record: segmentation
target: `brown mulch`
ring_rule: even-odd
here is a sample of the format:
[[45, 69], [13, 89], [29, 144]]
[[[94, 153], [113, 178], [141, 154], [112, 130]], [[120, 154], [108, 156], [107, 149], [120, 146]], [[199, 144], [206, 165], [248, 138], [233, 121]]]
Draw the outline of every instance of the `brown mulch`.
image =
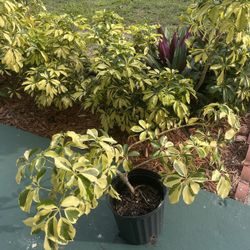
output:
[[[87, 129], [94, 128], [101, 128], [100, 120], [97, 115], [94, 115], [84, 110], [80, 105], [76, 105], [66, 110], [60, 111], [52, 107], [48, 108], [40, 109], [35, 105], [33, 100], [29, 96], [24, 96], [20, 101], [16, 98], [10, 99], [0, 99], [0, 123], [16, 127], [44, 137], [50, 138], [54, 134], [70, 130], [80, 133], [85, 133]], [[222, 152], [226, 167], [229, 171], [233, 187], [230, 196], [233, 197], [236, 188], [239, 181], [242, 168], [242, 162], [245, 158], [248, 146], [244, 141], [230, 143]], [[168, 134], [168, 138], [176, 144], [187, 139], [191, 130], [178, 130]], [[152, 150], [150, 144], [139, 145], [136, 149], [142, 153], [142, 156], [136, 159], [137, 164], [145, 160]], [[121, 143], [127, 142], [127, 134], [116, 130], [112, 130], [111, 134], [115, 139]], [[159, 162], [160, 161], [155, 161], [147, 165], [142, 167], [158, 172], [165, 171]], [[241, 125], [250, 131], [250, 116], [241, 119]], [[215, 186], [212, 182], [206, 184], [205, 188], [210, 191], [215, 192]], [[128, 140], [128, 144], [133, 142], [134, 138]]]
[[59, 111], [52, 107], [40, 109], [35, 105], [33, 100], [29, 96], [25, 96], [20, 100], [16, 98], [10, 99], [5, 99], [1, 101], [0, 106], [0, 123], [16, 127], [26, 131], [28, 131], [41, 136], [51, 138], [52, 135], [57, 133], [66, 131], [73, 130], [78, 133], [84, 133], [87, 129], [92, 128], [100, 128], [100, 122], [98, 118], [94, 115], [88, 112], [84, 111], [81, 107], [76, 105], [73, 107], [63, 111]]

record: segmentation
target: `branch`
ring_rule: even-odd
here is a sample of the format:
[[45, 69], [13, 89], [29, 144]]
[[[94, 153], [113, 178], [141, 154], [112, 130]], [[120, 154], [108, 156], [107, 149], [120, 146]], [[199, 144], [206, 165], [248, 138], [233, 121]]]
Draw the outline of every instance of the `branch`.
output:
[[117, 174], [119, 177], [127, 187], [128, 187], [132, 194], [136, 193], [135, 192], [134, 188], [130, 183], [126, 174], [123, 173], [118, 170], [117, 171], [116, 170]]
[[[157, 135], [158, 137], [163, 135], [169, 132], [183, 128], [188, 127], [194, 126], [197, 125], [203, 125], [204, 127], [204, 123], [194, 123], [192, 124], [187, 124], [180, 126], [176, 128], [171, 128], [173, 129], [166, 130], [162, 132]], [[135, 146], [140, 144], [151, 139], [152, 138], [148, 137], [143, 140], [139, 141], [138, 141], [132, 144], [128, 147], [128, 151]]]
[[151, 158], [149, 159], [140, 163], [133, 167], [136, 168], [137, 168], [146, 164], [152, 161], [166, 157], [168, 157], [166, 155], [162, 155], [157, 157]]

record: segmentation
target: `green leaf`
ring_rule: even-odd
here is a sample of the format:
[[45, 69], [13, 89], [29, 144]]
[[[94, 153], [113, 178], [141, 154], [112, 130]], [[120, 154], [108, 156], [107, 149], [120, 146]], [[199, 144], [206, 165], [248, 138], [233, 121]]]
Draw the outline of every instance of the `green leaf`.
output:
[[59, 248], [58, 249], [58, 244], [50, 240], [45, 236], [44, 241], [44, 242], [43, 246], [45, 250], [58, 250]]
[[57, 157], [53, 160], [55, 161], [55, 166], [60, 169], [62, 169], [66, 171], [71, 171], [71, 169], [67, 166], [70, 166], [71, 165], [69, 161], [65, 158], [61, 157]]
[[234, 129], [228, 129], [230, 130], [226, 131], [225, 135], [225, 139], [227, 140], [231, 140], [235, 135], [236, 133]]
[[25, 173], [25, 167], [27, 166], [23, 165], [20, 165], [18, 168], [17, 175], [16, 173], [16, 177], [15, 180], [16, 178], [16, 183], [19, 184], [20, 184], [21, 181]]
[[77, 207], [80, 203], [80, 202], [79, 198], [76, 197], [72, 195], [67, 197], [61, 202], [61, 206], [64, 207]]
[[221, 176], [221, 177], [218, 183], [216, 188], [217, 190], [218, 195], [223, 199], [227, 197], [228, 196], [231, 189], [231, 184], [227, 177]]
[[87, 132], [87, 134], [94, 138], [98, 137], [98, 131], [95, 129], [88, 129]]
[[139, 120], [139, 124], [140, 124], [142, 128], [146, 129], [147, 127], [147, 123], [143, 120]]
[[96, 183], [99, 187], [103, 189], [107, 187], [108, 184], [107, 179], [107, 178], [104, 174], [102, 177], [98, 179]]
[[141, 133], [139, 137], [139, 140], [142, 141], [146, 139], [147, 137], [147, 131], [146, 133], [145, 131]]
[[42, 168], [37, 174], [36, 179], [37, 183], [39, 184], [41, 180], [45, 174], [46, 172], [46, 168]]
[[182, 193], [184, 202], [189, 205], [190, 204], [193, 202], [195, 197], [194, 196], [192, 193], [191, 189], [190, 189], [189, 185], [185, 185], [183, 189], [183, 192]]
[[88, 174], [96, 177], [101, 173], [97, 170], [99, 169], [93, 168], [87, 168], [85, 169], [80, 173]]
[[180, 184], [182, 180], [182, 179], [179, 175], [175, 174], [171, 175], [169, 175], [164, 179], [163, 184], [167, 187], [171, 188], [177, 184]]
[[38, 212], [40, 210], [46, 210], [51, 211], [57, 209], [57, 206], [52, 202], [54, 201], [48, 200], [46, 201], [44, 201], [40, 203], [40, 204], [37, 208]]
[[34, 226], [35, 219], [33, 218], [35, 217], [28, 217], [27, 219], [23, 220], [23, 223], [27, 226], [31, 227]]
[[58, 155], [55, 151], [51, 150], [47, 150], [49, 151], [45, 151], [44, 156], [52, 158], [57, 158], [58, 156]]
[[81, 214], [79, 210], [80, 209], [74, 208], [67, 208], [63, 210], [65, 211], [64, 212], [67, 219], [73, 224], [75, 224], [80, 216]]
[[174, 169], [176, 170], [179, 175], [183, 177], [187, 177], [187, 168], [185, 164], [181, 161], [179, 160], [175, 160], [173, 164]]
[[97, 182], [97, 178], [94, 176], [90, 174], [82, 173], [79, 174], [91, 182], [96, 183]]
[[201, 183], [205, 183], [203, 182], [207, 181], [207, 178], [205, 174], [206, 173], [197, 173], [193, 174], [190, 178], [193, 182]]
[[70, 222], [70, 221], [65, 218], [61, 217], [58, 222], [57, 228], [58, 236], [63, 240], [68, 241], [72, 241], [74, 239], [76, 232], [75, 228], [73, 226]]
[[196, 123], [199, 119], [200, 118], [194, 117], [192, 118], [191, 118], [188, 120], [188, 124], [191, 125]]
[[19, 195], [19, 205], [21, 209], [25, 212], [30, 212], [31, 205], [33, 200], [33, 192], [35, 191], [28, 189], [26, 189], [22, 191]]
[[130, 161], [126, 159], [123, 161], [123, 169], [126, 171], [124, 172], [128, 172], [131, 171], [132, 167], [132, 165]]
[[130, 151], [128, 154], [129, 157], [139, 157], [140, 155], [141, 154], [137, 151]]
[[181, 195], [182, 189], [182, 184], [178, 184], [176, 185], [171, 188], [170, 187], [169, 194], [169, 199], [171, 204], [173, 204], [178, 203]]
[[142, 127], [138, 126], [134, 126], [131, 128], [131, 132], [132, 131], [136, 133], [139, 133], [143, 131], [144, 129]]
[[46, 221], [45, 228], [45, 233], [47, 238], [55, 242], [56, 242], [58, 237], [57, 230], [57, 220], [55, 216], [54, 216], [50, 218]]
[[94, 192], [93, 192], [96, 199], [98, 199], [103, 195], [104, 191], [102, 188], [101, 189], [99, 185], [95, 185], [94, 188]]
[[199, 184], [194, 182], [190, 182], [190, 187], [192, 191], [193, 194], [197, 195], [200, 190], [200, 185]]
[[212, 177], [211, 180], [214, 181], [219, 181], [219, 180], [221, 176], [221, 175], [220, 171], [216, 170], [215, 169], [212, 173]]

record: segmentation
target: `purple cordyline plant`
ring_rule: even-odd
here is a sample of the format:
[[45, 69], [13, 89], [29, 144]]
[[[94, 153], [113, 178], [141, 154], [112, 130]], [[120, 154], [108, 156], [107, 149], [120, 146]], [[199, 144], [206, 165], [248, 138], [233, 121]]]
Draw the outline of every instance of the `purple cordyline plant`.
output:
[[186, 40], [190, 37], [190, 33], [188, 28], [184, 28], [179, 31], [181, 32], [174, 32], [171, 41], [168, 39], [162, 27], [161, 27], [159, 28], [158, 29], [158, 33], [162, 35], [162, 37], [158, 45], [159, 58], [162, 64], [170, 68], [179, 70], [181, 72], [185, 69], [187, 61], [187, 51]]

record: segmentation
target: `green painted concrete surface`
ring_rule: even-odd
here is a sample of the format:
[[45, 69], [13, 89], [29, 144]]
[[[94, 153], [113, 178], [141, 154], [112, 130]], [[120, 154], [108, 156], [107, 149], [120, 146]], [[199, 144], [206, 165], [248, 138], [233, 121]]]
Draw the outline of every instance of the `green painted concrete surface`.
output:
[[[77, 226], [77, 235], [75, 241], [62, 249], [71, 250], [137, 250], [147, 249], [158, 250], [250, 250], [250, 207], [230, 199], [222, 201], [213, 194], [202, 191], [193, 205], [187, 206], [182, 203], [175, 205], [171, 205], [167, 204], [165, 230], [155, 245], [134, 246], [126, 244], [119, 238], [117, 229], [111, 213], [108, 207], [106, 198], [102, 199], [99, 207], [88, 216], [80, 220]], [[44, 147], [48, 145], [48, 140], [11, 127], [0, 125], [0, 136], [1, 140], [0, 149], [0, 240], [0, 250], [19, 250], [42, 249], [42, 235], [31, 236], [27, 227], [22, 224], [22, 220], [27, 217], [19, 208], [17, 203], [18, 193], [22, 188], [15, 183], [15, 177], [16, 169], [15, 162], [18, 156], [22, 155], [25, 149], [36, 147]]]

